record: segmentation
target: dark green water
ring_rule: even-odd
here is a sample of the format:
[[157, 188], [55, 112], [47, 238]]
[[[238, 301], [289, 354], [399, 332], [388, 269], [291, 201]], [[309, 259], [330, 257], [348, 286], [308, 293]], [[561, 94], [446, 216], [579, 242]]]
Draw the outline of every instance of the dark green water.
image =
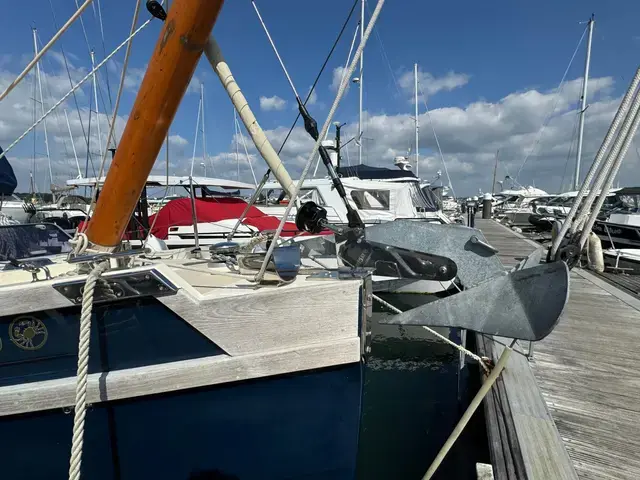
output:
[[[379, 320], [391, 314], [375, 304], [372, 322], [373, 345], [365, 371], [364, 404], [358, 463], [358, 477], [363, 480], [394, 479], [421, 479], [425, 472], [452, 431], [467, 405], [479, 387], [478, 366], [471, 364], [459, 373], [458, 351], [436, 339], [422, 327], [401, 327], [378, 324]], [[436, 474], [436, 479], [476, 479], [475, 462], [488, 462], [483, 413], [481, 407]], [[386, 300], [404, 309], [398, 297], [386, 296]]]

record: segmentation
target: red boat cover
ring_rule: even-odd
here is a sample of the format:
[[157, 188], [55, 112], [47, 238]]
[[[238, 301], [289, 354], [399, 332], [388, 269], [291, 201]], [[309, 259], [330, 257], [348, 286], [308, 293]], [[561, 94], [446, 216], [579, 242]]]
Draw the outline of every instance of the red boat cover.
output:
[[[224, 198], [199, 198], [195, 199], [196, 216], [198, 223], [216, 222], [223, 220], [239, 218], [247, 205], [244, 200], [232, 197]], [[151, 233], [158, 238], [167, 239], [169, 226], [187, 226], [192, 224], [191, 202], [190, 198], [171, 199], [158, 213], [149, 217], [149, 225], [153, 224], [157, 214], [158, 218]], [[254, 206], [250, 206], [243, 223], [255, 227], [260, 231], [267, 230], [275, 230], [281, 221], [276, 217], [266, 214]], [[300, 233], [294, 222], [287, 222], [282, 233], [282, 237], [289, 237]]]

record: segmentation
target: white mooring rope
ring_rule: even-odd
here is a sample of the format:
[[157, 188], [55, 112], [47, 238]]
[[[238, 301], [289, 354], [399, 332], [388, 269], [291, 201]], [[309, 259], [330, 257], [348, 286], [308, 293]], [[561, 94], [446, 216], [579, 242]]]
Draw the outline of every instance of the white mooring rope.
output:
[[[426, 326], [422, 327], [441, 340], [450, 345], [459, 351], [473, 359], [477, 361], [486, 373], [490, 373], [490, 370], [483, 359], [469, 350], [459, 345], [432, 329]], [[393, 312], [398, 314], [404, 312], [401, 310], [374, 294], [373, 299], [379, 302], [379, 303], [393, 311]]]
[[96, 266], [89, 274], [85, 283], [82, 299], [82, 306], [79, 333], [76, 393], [72, 443], [69, 473], [69, 480], [79, 480], [80, 476], [83, 447], [83, 440], [86, 412], [86, 405], [88, 370], [91, 324], [94, 293], [96, 284], [99, 278], [109, 268], [109, 263], [105, 262]]
[[[324, 124], [313, 147], [310, 155], [290, 196], [289, 202], [282, 217], [273, 237], [273, 240], [268, 249], [259, 272], [255, 277], [255, 283], [261, 282], [273, 253], [277, 245], [277, 240], [280, 236], [293, 207], [295, 204], [306, 177], [317, 154], [318, 154], [321, 143], [328, 131], [335, 113], [346, 91], [347, 87], [375, 24], [382, 8], [386, 0], [378, 0], [377, 4], [368, 25], [345, 76], [342, 81]], [[297, 92], [295, 97], [299, 98]]]

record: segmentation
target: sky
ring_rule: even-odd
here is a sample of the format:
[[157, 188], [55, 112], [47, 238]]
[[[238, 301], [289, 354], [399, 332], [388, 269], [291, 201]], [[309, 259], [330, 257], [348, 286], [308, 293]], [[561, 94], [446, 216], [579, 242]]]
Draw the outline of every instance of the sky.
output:
[[[467, 196], [490, 190], [498, 150], [497, 181], [508, 175], [519, 183], [557, 192], [570, 190], [576, 155], [578, 109], [586, 50], [585, 23], [593, 12], [595, 20], [581, 173], [585, 175], [639, 63], [640, 29], [634, 21], [640, 14], [640, 3], [635, 0], [563, 2], [544, 0], [536, 2], [476, 1], [438, 2], [387, 0], [365, 50], [363, 84], [364, 105], [363, 164], [392, 167], [395, 155], [410, 155], [415, 171], [413, 64], [419, 65], [419, 176], [426, 181], [450, 182], [456, 194]], [[42, 103], [34, 71], [0, 104], [0, 145], [5, 149], [25, 131], [39, 117], [69, 90], [91, 70], [90, 49], [99, 63], [128, 36], [136, 2], [132, 0], [95, 0], [41, 61]], [[199, 64], [170, 129], [169, 170], [174, 175], [188, 175], [193, 161], [194, 174], [252, 181], [267, 169], [243, 127], [236, 132], [232, 104], [204, 56]], [[249, 0], [226, 0], [213, 32], [235, 77], [270, 140], [278, 150], [296, 116], [295, 99]], [[97, 171], [105, 145], [124, 60], [124, 47], [97, 73], [98, 116], [89, 80], [46, 118], [46, 129], [53, 183], [60, 185], [68, 179]], [[255, 0], [300, 96], [306, 96], [351, 8], [352, 0], [315, 2]], [[0, 91], [16, 77], [34, 55], [32, 27], [37, 27], [39, 49], [75, 11], [77, 0], [25, 0], [5, 6], [0, 21], [4, 41], [0, 45]], [[48, 191], [51, 183], [43, 123], [7, 154], [19, 180], [18, 191], [30, 191], [30, 173], [39, 191]], [[154, 19], [135, 37], [115, 129], [118, 143], [162, 25]], [[308, 110], [322, 126], [333, 103], [359, 17], [358, 5], [311, 98]], [[312, 142], [298, 123], [280, 156], [294, 178], [300, 173], [311, 152]], [[341, 133], [344, 142], [358, 133], [358, 85], [352, 82], [333, 119], [347, 124]], [[618, 179], [621, 185], [640, 185], [638, 138], [630, 149]], [[355, 140], [343, 149], [343, 162], [357, 165], [359, 158]], [[154, 167], [154, 174], [166, 171], [166, 156], [163, 148]], [[201, 86], [204, 91], [204, 127], [197, 125]], [[143, 1], [137, 25], [150, 18]], [[366, 0], [367, 23], [376, 0]], [[203, 130], [206, 138], [206, 153], [202, 144]], [[316, 175], [326, 175], [321, 166]]]

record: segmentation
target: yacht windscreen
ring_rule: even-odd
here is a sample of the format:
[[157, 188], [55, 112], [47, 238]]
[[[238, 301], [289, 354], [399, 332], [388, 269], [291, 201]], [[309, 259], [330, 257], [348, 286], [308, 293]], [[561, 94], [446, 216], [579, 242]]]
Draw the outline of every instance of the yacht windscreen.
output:
[[640, 194], [631, 194], [627, 195], [620, 195], [620, 201], [624, 210], [631, 212], [636, 212], [640, 211]]
[[25, 259], [70, 252], [72, 248], [69, 243], [70, 237], [65, 232], [55, 225], [44, 223], [39, 224], [28, 224], [6, 225], [0, 226], [0, 261], [6, 261], [10, 259]]

